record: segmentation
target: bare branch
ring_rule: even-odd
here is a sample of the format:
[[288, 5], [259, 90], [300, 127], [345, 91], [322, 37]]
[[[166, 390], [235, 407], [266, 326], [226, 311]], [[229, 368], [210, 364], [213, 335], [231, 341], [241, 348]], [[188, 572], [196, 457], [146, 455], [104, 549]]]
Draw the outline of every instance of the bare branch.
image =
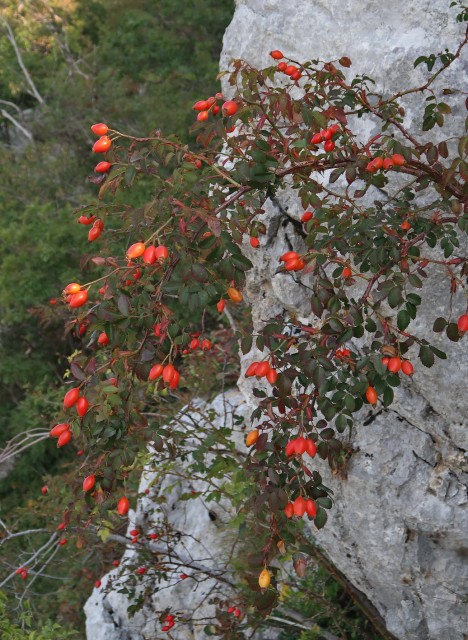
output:
[[42, 106], [45, 102], [35, 85], [24, 63], [21, 53], [19, 49], [13, 32], [9, 24], [3, 16], [0, 16], [0, 18], [3, 23], [4, 24], [8, 34], [7, 36], [14, 50], [20, 67], [23, 73], [30, 88], [30, 92]]
[[33, 137], [31, 133], [23, 126], [10, 114], [5, 110], [4, 109], [0, 109], [0, 114], [6, 119], [13, 123], [14, 126], [31, 142], [33, 142]]

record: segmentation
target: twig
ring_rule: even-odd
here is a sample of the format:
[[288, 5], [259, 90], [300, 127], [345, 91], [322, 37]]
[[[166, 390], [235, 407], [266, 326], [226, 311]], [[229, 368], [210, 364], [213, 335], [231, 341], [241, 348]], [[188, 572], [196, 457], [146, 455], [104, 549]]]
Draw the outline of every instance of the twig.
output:
[[0, 16], [0, 18], [4, 25], [8, 33], [7, 37], [13, 47], [20, 67], [23, 73], [30, 88], [30, 92], [42, 106], [45, 102], [35, 85], [24, 63], [21, 53], [19, 49], [12, 30], [9, 24], [3, 16]]
[[6, 119], [13, 123], [13, 124], [25, 137], [29, 139], [30, 142], [33, 142], [33, 137], [31, 133], [24, 127], [10, 114], [5, 110], [1, 108], [0, 113], [5, 119]]

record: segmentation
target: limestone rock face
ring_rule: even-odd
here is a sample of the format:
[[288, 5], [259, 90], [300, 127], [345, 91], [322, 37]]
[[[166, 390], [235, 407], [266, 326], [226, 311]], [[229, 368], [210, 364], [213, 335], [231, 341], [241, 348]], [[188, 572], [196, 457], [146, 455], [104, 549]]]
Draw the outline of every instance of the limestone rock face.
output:
[[[310, 532], [340, 571], [376, 606], [392, 635], [402, 640], [466, 640], [468, 625], [466, 598], [468, 591], [468, 469], [466, 423], [468, 415], [467, 388], [468, 357], [465, 342], [454, 344], [439, 334], [432, 334], [431, 342], [447, 352], [447, 361], [438, 360], [432, 369], [417, 367], [413, 379], [397, 389], [395, 402], [389, 410], [363, 410], [350, 443], [354, 452], [343, 475], [331, 475], [324, 462], [313, 462], [324, 476], [324, 483], [333, 489], [336, 502], [325, 529]], [[220, 69], [226, 69], [231, 58], [242, 58], [259, 67], [270, 65], [269, 50], [280, 49], [296, 60], [352, 58], [352, 74], [367, 74], [376, 80], [378, 89], [388, 93], [426, 82], [425, 67], [413, 68], [414, 58], [447, 48], [453, 52], [462, 36], [463, 26], [456, 22], [446, 0], [394, 0], [390, 3], [361, 0], [236, 0], [236, 12], [225, 34]], [[302, 249], [298, 225], [302, 209], [293, 192], [286, 190], [266, 204], [263, 220], [269, 230], [260, 250], [244, 249], [254, 266], [247, 276], [245, 297], [252, 305], [255, 328], [278, 314], [295, 314], [311, 323], [309, 276], [276, 274], [279, 256], [289, 249]], [[116, 592], [115, 580], [121, 568], [140, 562], [130, 544], [119, 568], [104, 578], [102, 588], [94, 591], [86, 606], [88, 640], [150, 640], [161, 628], [156, 616], [168, 607], [177, 612], [200, 605], [197, 618], [209, 617], [213, 610], [204, 597], [215, 581], [207, 580], [194, 589], [192, 580], [181, 581], [178, 573], [169, 578], [167, 584], [177, 586], [170, 590], [155, 582], [152, 595], [146, 597], [144, 609], [133, 618], [128, 617], [129, 596]], [[186, 539], [173, 553], [183, 558], [188, 543], [190, 555], [206, 558], [199, 570], [215, 574], [226, 556], [223, 524], [229, 514], [219, 512], [214, 522], [202, 500], [179, 502], [176, 496], [188, 489], [203, 490], [197, 481], [179, 484], [163, 511], [156, 511], [158, 496], [166, 493], [174, 479], [156, 480], [155, 472], [142, 477], [141, 493], [150, 486], [150, 494], [142, 498], [130, 519], [129, 530], [136, 526], [146, 531], [166, 523], [182, 532], [191, 532], [197, 540]], [[425, 300], [413, 329], [417, 335], [430, 334], [434, 318], [447, 313], [450, 297], [445, 278], [436, 273], [424, 290]], [[232, 409], [226, 413], [228, 422], [233, 411], [248, 416], [255, 403], [251, 382], [240, 375], [239, 386], [242, 396], [236, 390], [218, 397], [212, 406], [224, 421], [226, 402]], [[458, 61], [440, 86], [466, 86], [466, 66]], [[175, 627], [176, 640], [203, 640], [202, 624]], [[423, 119], [414, 99], [406, 101], [406, 124], [413, 128]], [[458, 134], [465, 114], [454, 112], [450, 126]], [[373, 131], [373, 122], [360, 122], [358, 131], [367, 136]], [[465, 308], [461, 295], [453, 300], [455, 316]], [[242, 357], [243, 369], [258, 356], [254, 352]], [[229, 98], [234, 90], [225, 84], [223, 91]], [[435, 129], [428, 134], [434, 138], [441, 134]], [[203, 556], [203, 547], [211, 551]]]
[[[467, 538], [468, 516], [467, 484], [468, 472], [466, 419], [468, 413], [467, 390], [468, 355], [465, 344], [452, 342], [431, 331], [435, 317], [446, 314], [450, 301], [445, 278], [435, 272], [424, 292], [425, 301], [413, 327], [416, 335], [431, 335], [431, 341], [449, 356], [429, 370], [419, 366], [412, 381], [399, 388], [392, 409], [363, 413], [351, 440], [353, 451], [345, 479], [330, 474], [321, 464], [324, 482], [335, 491], [336, 502], [326, 527], [313, 535], [334, 563], [361, 592], [380, 610], [389, 631], [402, 640], [466, 639], [468, 620], [465, 598], [468, 588]], [[410, 3], [400, 0], [391, 3], [359, 2], [355, 0], [317, 0], [299, 3], [286, 0], [237, 0], [237, 11], [225, 34], [221, 68], [226, 68], [231, 58], [241, 58], [258, 67], [272, 65], [269, 50], [279, 49], [295, 60], [333, 60], [345, 55], [353, 60], [352, 73], [372, 76], [381, 92], [388, 93], [426, 82], [422, 68], [413, 69], [414, 58], [447, 48], [453, 52], [464, 34], [443, 0], [418, 0]], [[263, 220], [269, 229], [261, 252], [245, 249], [255, 266], [248, 274], [245, 294], [252, 307], [256, 329], [273, 316], [293, 312], [312, 322], [307, 278], [276, 273], [279, 255], [290, 249], [301, 250], [301, 240], [296, 227], [303, 210], [292, 192], [286, 190], [268, 205]], [[415, 130], [423, 118], [414, 98], [406, 101], [405, 125]], [[467, 78], [466, 65], [456, 63], [442, 86], [462, 86]], [[464, 114], [455, 112], [450, 125], [454, 134], [462, 131]], [[360, 135], [372, 135], [373, 122], [367, 121], [358, 124]], [[240, 377], [239, 386], [251, 402], [251, 382]], [[461, 295], [455, 302], [455, 309], [462, 313], [465, 303]], [[244, 368], [259, 355], [254, 353], [244, 356]], [[229, 98], [233, 89], [225, 83], [224, 92]], [[432, 139], [440, 134], [431, 130]]]

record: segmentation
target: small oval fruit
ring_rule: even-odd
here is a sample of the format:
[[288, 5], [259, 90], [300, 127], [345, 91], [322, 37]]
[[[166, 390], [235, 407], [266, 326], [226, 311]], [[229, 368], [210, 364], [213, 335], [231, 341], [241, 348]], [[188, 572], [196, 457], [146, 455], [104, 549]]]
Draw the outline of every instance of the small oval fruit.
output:
[[283, 53], [279, 50], [274, 50], [270, 52], [270, 56], [275, 60], [280, 60], [285, 57], [284, 56]]
[[317, 508], [315, 502], [311, 499], [307, 499], [306, 502], [306, 512], [309, 517], [315, 517], [317, 513]]
[[92, 228], [89, 230], [88, 235], [88, 241], [91, 242], [95, 241], [101, 234], [102, 232], [102, 227], [98, 226], [99, 225], [94, 224]]
[[98, 163], [95, 167], [95, 172], [100, 173], [107, 173], [110, 169], [112, 165], [109, 161], [103, 161]]
[[249, 241], [250, 245], [254, 248], [258, 248], [260, 246], [260, 242], [258, 238], [256, 237], [250, 237]]
[[300, 497], [297, 497], [293, 504], [294, 510], [294, 514], [298, 517], [302, 517], [304, 514], [306, 510], [306, 501], [302, 496], [298, 496]]
[[67, 430], [62, 433], [59, 437], [57, 443], [57, 448], [64, 446], [70, 442], [72, 438], [72, 434], [71, 431]]
[[64, 290], [64, 294], [69, 295], [75, 294], [79, 292], [81, 289], [81, 285], [77, 283], [71, 283], [66, 286]]
[[142, 242], [138, 242], [133, 244], [132, 244], [127, 251], [126, 254], [127, 259], [135, 259], [142, 256], [144, 254], [146, 247], [144, 243]]
[[406, 360], [404, 361], [403, 361], [401, 365], [401, 369], [404, 374], [409, 376], [413, 374], [414, 372], [414, 367], [410, 361]]
[[468, 314], [462, 314], [464, 315], [460, 316], [457, 322], [457, 327], [459, 332], [464, 333], [468, 331]]
[[309, 437], [306, 441], [306, 452], [310, 457], [314, 457], [316, 455], [317, 449], [316, 443], [311, 439]]
[[164, 368], [165, 367], [161, 364], [155, 364], [150, 370], [148, 378], [151, 381], [156, 379], [162, 375]]
[[82, 290], [77, 293], [72, 295], [71, 296], [69, 300], [69, 306], [72, 308], [78, 308], [82, 306], [87, 302], [88, 298], [88, 291], [86, 290]]
[[46, 495], [48, 492], [48, 488], [45, 484], [41, 489], [41, 493], [44, 495]]
[[117, 504], [117, 510], [120, 515], [126, 515], [129, 509], [130, 505], [128, 498], [124, 496], [119, 499], [119, 500]]
[[319, 132], [314, 134], [311, 140], [311, 144], [316, 145], [320, 144], [323, 140], [323, 137], [321, 132]]
[[93, 144], [92, 150], [96, 153], [104, 153], [109, 150], [112, 144], [112, 143], [111, 139], [107, 136], [105, 135], [101, 137]]
[[406, 220], [401, 223], [400, 228], [405, 231], [408, 231], [411, 227], [411, 223], [410, 225], [409, 221]]
[[220, 299], [217, 304], [217, 309], [219, 313], [222, 313], [224, 311], [225, 307], [225, 301], [222, 299]]
[[334, 150], [335, 146], [335, 142], [332, 140], [327, 140], [324, 145], [324, 149], [326, 152], [330, 152]]
[[180, 379], [180, 375], [178, 371], [176, 371], [175, 370], [174, 375], [169, 383], [169, 387], [172, 389], [178, 388], [176, 387], [178, 386]]
[[396, 356], [389, 359], [389, 361], [387, 365], [387, 369], [391, 372], [393, 373], [397, 373], [401, 368], [402, 364], [402, 360], [400, 358]]
[[284, 509], [284, 512], [287, 518], [292, 518], [294, 514], [294, 507], [293, 503], [288, 503]]
[[266, 375], [266, 377], [268, 381], [271, 385], [274, 385], [276, 383], [278, 376], [277, 371], [274, 369], [270, 368], [270, 369]]
[[258, 363], [255, 374], [257, 377], [261, 377], [266, 376], [269, 370], [270, 370], [270, 366], [268, 362], [266, 361], [261, 361], [263, 362]]
[[345, 278], [350, 278], [352, 275], [352, 271], [350, 267], [347, 266], [343, 268], [342, 275]]
[[192, 109], [200, 112], [202, 111], [206, 111], [208, 110], [210, 105], [209, 104], [206, 100], [199, 100], [201, 101], [197, 101], [193, 106]]
[[84, 417], [88, 411], [89, 409], [90, 404], [86, 397], [80, 397], [76, 403], [75, 407], [77, 412], [80, 417]]
[[405, 157], [400, 154], [393, 154], [391, 157], [391, 159], [394, 165], [397, 166], [402, 166], [406, 164], [406, 162]]
[[231, 100], [227, 100], [222, 106], [222, 110], [224, 115], [227, 116], [232, 116], [238, 111], [238, 107], [237, 103]]
[[247, 447], [249, 447], [256, 443], [258, 439], [259, 435], [259, 431], [258, 429], [254, 429], [247, 434], [245, 441]]
[[312, 219], [313, 217], [313, 212], [309, 211], [307, 211], [303, 213], [301, 217], [301, 222], [305, 223]]
[[370, 404], [375, 405], [377, 402], [378, 396], [376, 390], [372, 386], [368, 386], [368, 387], [365, 394], [367, 400]]
[[106, 332], [101, 332], [99, 336], [98, 335], [97, 343], [102, 346], [106, 346], [109, 342], [109, 338]]
[[168, 258], [169, 254], [167, 247], [163, 245], [160, 245], [155, 248], [155, 253], [157, 261], [158, 260], [164, 260]]
[[294, 259], [298, 259], [299, 258], [299, 254], [297, 252], [293, 251], [289, 251], [285, 253], [280, 257], [280, 261], [285, 262], [287, 262]]
[[174, 376], [176, 372], [175, 367], [171, 364], [169, 364], [164, 367], [162, 375], [164, 382], [168, 383], [169, 384]]
[[375, 169], [378, 170], [382, 168], [384, 163], [384, 159], [380, 156], [378, 156], [373, 159], [372, 163]]
[[301, 436], [296, 439], [295, 448], [295, 453], [299, 455], [301, 455], [306, 452], [307, 446], [307, 440], [303, 437]]
[[83, 490], [85, 493], [91, 490], [95, 485], [95, 475], [91, 474], [84, 479], [83, 484]]
[[271, 575], [269, 571], [265, 568], [266, 569], [263, 569], [259, 576], [258, 581], [259, 586], [263, 589], [267, 589], [270, 585], [271, 579]]
[[245, 373], [245, 377], [252, 377], [256, 375], [256, 372], [259, 364], [258, 362], [254, 362], [250, 364]]
[[207, 351], [211, 349], [212, 348], [212, 344], [210, 340], [206, 339], [204, 339], [201, 343], [201, 348], [203, 351]]
[[152, 245], [148, 247], [147, 247], [144, 252], [142, 256], [142, 261], [146, 264], [153, 264], [155, 263], [157, 259], [156, 252], [156, 247]]
[[108, 129], [109, 130], [107, 125], [103, 123], [96, 123], [91, 126], [91, 131], [96, 135], [100, 136], [104, 136], [108, 133]]
[[241, 302], [243, 300], [243, 296], [241, 292], [236, 289], [230, 286], [227, 290], [227, 294], [230, 299], [234, 302], [237, 303]]
[[284, 72], [287, 67], [287, 63], [283, 61], [284, 62], [280, 62], [277, 66], [277, 70], [281, 72]]
[[80, 392], [79, 387], [74, 387], [76, 388], [69, 389], [66, 393], [63, 400], [63, 405], [64, 409], [70, 408], [71, 407], [76, 404], [78, 400]]

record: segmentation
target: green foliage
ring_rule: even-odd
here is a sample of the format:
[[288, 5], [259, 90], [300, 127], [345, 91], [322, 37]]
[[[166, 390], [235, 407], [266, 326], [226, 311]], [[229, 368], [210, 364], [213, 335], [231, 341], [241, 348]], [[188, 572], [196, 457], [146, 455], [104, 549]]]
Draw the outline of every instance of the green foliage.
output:
[[12, 621], [8, 613], [5, 595], [0, 591], [0, 633], [3, 640], [68, 640], [78, 640], [79, 636], [77, 632], [66, 628], [49, 620], [45, 622], [38, 627], [29, 603], [26, 601], [24, 605], [24, 610], [21, 614], [19, 624]]

